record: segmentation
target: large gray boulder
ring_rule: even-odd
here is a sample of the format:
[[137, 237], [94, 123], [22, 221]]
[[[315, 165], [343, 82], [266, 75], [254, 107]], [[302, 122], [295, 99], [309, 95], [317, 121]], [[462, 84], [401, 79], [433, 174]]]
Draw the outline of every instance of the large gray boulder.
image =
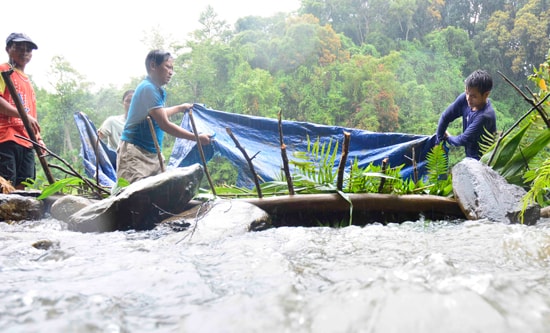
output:
[[143, 179], [132, 184], [125, 188], [117, 195], [100, 201], [77, 212], [70, 217], [68, 225], [69, 230], [84, 232], [101, 232], [121, 230], [151, 230], [161, 221], [166, 218], [166, 214], [176, 214], [182, 212], [185, 206], [196, 194], [203, 176], [203, 169], [198, 163], [188, 167], [171, 169], [161, 174]]
[[[498, 173], [486, 165], [474, 159], [467, 158], [454, 166], [452, 170], [452, 182], [454, 195], [467, 218], [471, 220], [483, 219], [487, 219], [494, 222], [509, 223], [521, 223], [520, 214], [523, 207], [523, 198], [527, 192], [524, 189], [516, 185], [510, 184]], [[531, 225], [536, 223], [540, 217], [540, 206], [536, 204], [532, 204], [525, 210], [523, 223]]]
[[15, 194], [0, 194], [0, 221], [6, 221], [10, 222], [28, 220], [37, 220], [43, 217], [45, 210], [43, 202], [36, 199], [37, 198]]

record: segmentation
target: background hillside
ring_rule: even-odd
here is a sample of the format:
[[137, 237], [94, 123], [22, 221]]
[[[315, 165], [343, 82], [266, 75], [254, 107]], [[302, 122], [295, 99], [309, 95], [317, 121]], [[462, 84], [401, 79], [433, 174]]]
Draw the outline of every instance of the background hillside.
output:
[[[499, 71], [521, 86], [529, 84], [527, 78], [546, 58], [549, 47], [550, 13], [546, 1], [470, 0], [376, 0], [368, 1], [346, 0], [302, 0], [298, 13], [282, 13], [269, 17], [242, 17], [233, 24], [221, 20], [210, 6], [200, 16], [201, 27], [190, 35], [168, 38], [155, 31], [144, 38], [151, 48], [163, 48], [172, 52], [176, 60], [175, 75], [167, 87], [170, 105], [185, 102], [203, 103], [214, 109], [246, 114], [274, 117], [282, 110], [284, 119], [353, 127], [382, 132], [399, 132], [430, 135], [435, 132], [439, 115], [464, 89], [462, 80], [476, 68], [487, 69], [493, 76], [495, 85], [491, 98], [497, 111], [499, 131], [505, 130], [530, 107], [499, 75]], [[80, 144], [73, 118], [73, 112], [83, 111], [99, 126], [107, 116], [122, 113], [121, 97], [124, 90], [135, 87], [142, 77], [129, 78], [125, 86], [96, 89], [61, 56], [53, 58], [51, 65], [52, 91], [37, 87], [40, 120], [44, 139], [50, 149], [78, 165]], [[168, 139], [163, 153], [168, 154], [173, 140]], [[145, 58], [145, 54], [132, 54], [127, 56]], [[458, 126], [450, 131], [460, 132]]]

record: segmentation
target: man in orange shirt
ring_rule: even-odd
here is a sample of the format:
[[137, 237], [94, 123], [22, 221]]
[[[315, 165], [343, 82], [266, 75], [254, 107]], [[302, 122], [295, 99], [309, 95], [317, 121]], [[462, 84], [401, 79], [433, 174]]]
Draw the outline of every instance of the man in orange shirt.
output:
[[[23, 182], [29, 179], [35, 180], [36, 173], [33, 144], [15, 136], [16, 134], [24, 137], [29, 138], [23, 122], [16, 107], [13, 99], [2, 77], [0, 77], [0, 176], [11, 182], [16, 189], [24, 189]], [[32, 51], [37, 49], [37, 45], [26, 35], [21, 33], [11, 33], [6, 40], [6, 51], [9, 57], [9, 62], [0, 65], [0, 71], [14, 70], [10, 77], [18, 94], [28, 118], [30, 126], [34, 132], [39, 144], [43, 145], [40, 135], [40, 127], [37, 120], [36, 101], [35, 93], [29, 77], [24, 72], [25, 68], [32, 58]]]

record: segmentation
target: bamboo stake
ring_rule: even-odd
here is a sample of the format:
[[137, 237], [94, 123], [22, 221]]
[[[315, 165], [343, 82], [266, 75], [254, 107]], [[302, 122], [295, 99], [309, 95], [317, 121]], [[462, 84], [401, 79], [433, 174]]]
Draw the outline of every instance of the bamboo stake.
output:
[[337, 190], [342, 191], [343, 185], [343, 179], [347, 157], [349, 153], [349, 149], [351, 133], [344, 131], [344, 140], [342, 150], [342, 155], [339, 164], [338, 168], [337, 181]]
[[281, 155], [283, 163], [283, 168], [287, 182], [287, 183], [288, 188], [290, 196], [295, 194], [293, 186], [293, 182], [291, 174], [290, 175], [289, 164], [288, 159], [286, 151], [286, 146], [284, 143], [283, 138], [282, 123], [282, 119], [281, 112], [279, 112], [278, 115], [278, 124], [279, 134], [281, 149]]
[[40, 145], [37, 144], [38, 141], [34, 132], [31, 127], [26, 113], [24, 110], [22, 103], [13, 83], [10, 76], [14, 70], [10, 68], [10, 70], [1, 72], [2, 77], [14, 101], [17, 110], [26, 130], [36, 152], [47, 179], [50, 185], [56, 182], [51, 172], [45, 159], [42, 155]]
[[95, 151], [94, 150], [96, 160], [96, 164], [95, 166], [96, 170], [95, 175], [95, 180], [98, 185], [99, 183], [99, 160], [98, 156], [100, 140], [99, 135], [98, 135], [94, 149]]
[[161, 170], [161, 173], [165, 171], [163, 158], [162, 155], [159, 145], [158, 141], [152, 120], [150, 116], [147, 116], [147, 122], [148, 120], [149, 127], [155, 146], [155, 147]]
[[207, 163], [202, 146], [202, 145], [199, 138], [199, 134], [197, 130], [192, 111], [194, 111], [191, 109], [193, 108], [189, 109], [189, 118], [191, 122], [194, 135], [195, 135], [196, 142], [200, 155], [204, 168], [205, 173], [211, 189], [213, 195], [216, 196], [216, 191], [212, 180], [208, 171]]
[[405, 155], [404, 157], [410, 160], [412, 164], [413, 170], [413, 180], [415, 184], [418, 182], [418, 171], [416, 159], [415, 154], [415, 150], [413, 147], [412, 152], [412, 158]]
[[245, 158], [252, 174], [259, 198], [263, 197], [259, 183], [258, 178], [251, 160], [245, 150], [240, 144], [233, 134], [230, 128], [226, 128], [226, 131], [233, 141], [238, 149], [239, 149]]
[[[382, 161], [382, 173], [385, 174], [386, 174], [389, 160], [388, 158], [384, 158]], [[380, 180], [379, 188], [378, 189], [378, 193], [381, 193], [385, 184], [386, 178], [382, 177]]]
[[415, 184], [418, 183], [418, 172], [417, 163], [415, 155], [415, 150], [413, 147], [412, 152], [412, 160], [413, 170], [414, 180]]

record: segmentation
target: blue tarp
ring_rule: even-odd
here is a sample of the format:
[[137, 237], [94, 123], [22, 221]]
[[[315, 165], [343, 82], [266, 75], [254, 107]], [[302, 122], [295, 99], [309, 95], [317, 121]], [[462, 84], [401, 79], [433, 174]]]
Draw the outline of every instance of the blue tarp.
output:
[[[193, 118], [199, 133], [216, 134], [212, 145], [204, 147], [205, 154], [209, 159], [216, 153], [230, 160], [239, 171], [237, 186], [252, 188], [254, 184], [247, 162], [226, 131], [228, 127], [250, 157], [254, 156], [253, 165], [259, 177], [265, 181], [281, 179], [282, 160], [280, 146], [278, 120], [260, 117], [243, 115], [209, 109], [196, 103], [193, 108]], [[347, 172], [356, 158], [361, 168], [373, 163], [379, 165], [386, 156], [391, 167], [405, 164], [401, 175], [406, 178], [411, 177], [413, 172], [412, 161], [405, 157], [412, 157], [414, 148], [420, 178], [425, 173], [426, 155], [435, 144], [435, 136], [415, 135], [396, 133], [377, 133], [358, 129], [282, 120], [283, 139], [289, 159], [293, 159], [292, 154], [296, 152], [307, 152], [307, 138], [314, 142], [318, 139], [326, 148], [332, 139], [332, 148], [338, 142], [338, 154], [336, 158], [335, 169], [337, 169], [344, 139], [344, 132], [349, 132], [351, 136], [348, 158]], [[169, 162], [170, 167], [180, 167], [202, 162], [195, 142], [177, 138]], [[189, 130], [193, 130], [187, 113], [182, 122], [181, 126]]]
[[[280, 147], [278, 120], [267, 118], [237, 114], [209, 109], [202, 105], [196, 103], [193, 107], [193, 118], [199, 133], [215, 134], [215, 139], [211, 145], [203, 147], [207, 161], [216, 155], [224, 157], [233, 163], [239, 172], [237, 186], [251, 188], [255, 185], [249, 167], [244, 157], [226, 131], [228, 127], [250, 157], [254, 156], [253, 163], [256, 172], [263, 181], [280, 180], [282, 163]], [[318, 140], [327, 147], [330, 141], [333, 147], [338, 141], [338, 153], [335, 164], [336, 171], [340, 158], [345, 131], [351, 134], [347, 166], [348, 172], [355, 158], [362, 169], [371, 163], [378, 165], [388, 157], [390, 166], [395, 167], [404, 164], [401, 175], [406, 178], [412, 177], [413, 170], [411, 158], [414, 153], [420, 178], [425, 174], [426, 155], [435, 144], [435, 136], [416, 135], [397, 133], [378, 133], [358, 129], [282, 120], [282, 130], [289, 160], [296, 159], [291, 155], [296, 152], [307, 153], [307, 137], [313, 142]], [[167, 166], [169, 168], [186, 166], [202, 162], [195, 142], [177, 138]], [[96, 160], [93, 148], [96, 139], [95, 128], [91, 139], [83, 139], [83, 125], [79, 125], [83, 146], [83, 155], [86, 173], [90, 177], [95, 177]], [[101, 168], [100, 172], [115, 183], [113, 163], [105, 157], [111, 152], [105, 145], [101, 145], [102, 150], [107, 152], [100, 154], [99, 163]], [[181, 126], [192, 131], [189, 115], [185, 114]], [[85, 120], [90, 123], [88, 119], [76, 118], [77, 124]]]
[[116, 152], [107, 147], [102, 141], [98, 139], [96, 128], [87, 115], [81, 112], [75, 112], [74, 117], [79, 133], [82, 145], [80, 154], [83, 160], [84, 169], [87, 176], [94, 179], [98, 178], [100, 185], [111, 187], [116, 183]]

